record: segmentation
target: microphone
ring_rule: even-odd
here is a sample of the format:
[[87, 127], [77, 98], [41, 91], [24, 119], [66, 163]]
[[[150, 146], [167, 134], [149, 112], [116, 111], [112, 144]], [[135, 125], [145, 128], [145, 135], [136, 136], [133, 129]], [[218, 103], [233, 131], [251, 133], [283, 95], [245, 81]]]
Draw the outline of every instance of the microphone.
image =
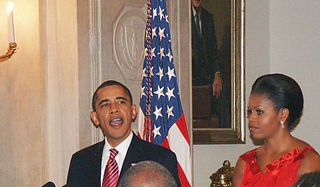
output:
[[56, 187], [54, 183], [50, 181], [48, 182], [41, 187]]

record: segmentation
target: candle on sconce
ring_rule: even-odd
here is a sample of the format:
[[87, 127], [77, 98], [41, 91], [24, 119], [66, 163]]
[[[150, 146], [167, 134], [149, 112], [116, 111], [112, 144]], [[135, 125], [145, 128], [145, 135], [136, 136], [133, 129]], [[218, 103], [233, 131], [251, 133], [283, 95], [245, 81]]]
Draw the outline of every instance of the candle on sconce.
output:
[[8, 20], [8, 31], [9, 39], [9, 43], [15, 43], [15, 35], [14, 26], [13, 11], [13, 6], [14, 6], [13, 2], [9, 1], [7, 6]]

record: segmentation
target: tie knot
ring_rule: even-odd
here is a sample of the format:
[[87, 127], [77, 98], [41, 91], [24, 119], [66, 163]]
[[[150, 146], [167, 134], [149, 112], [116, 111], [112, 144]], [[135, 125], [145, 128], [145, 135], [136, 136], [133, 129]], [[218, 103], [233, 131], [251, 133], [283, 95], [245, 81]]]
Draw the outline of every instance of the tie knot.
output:
[[115, 157], [118, 153], [119, 151], [113, 148], [112, 148], [108, 151], [110, 151], [110, 158], [115, 158]]

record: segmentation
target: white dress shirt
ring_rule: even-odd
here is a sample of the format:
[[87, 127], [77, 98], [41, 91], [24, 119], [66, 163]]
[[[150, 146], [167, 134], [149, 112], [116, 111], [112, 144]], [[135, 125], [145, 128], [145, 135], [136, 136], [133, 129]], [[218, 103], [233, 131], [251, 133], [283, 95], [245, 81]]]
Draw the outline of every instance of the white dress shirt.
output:
[[105, 139], [105, 144], [103, 149], [101, 167], [101, 187], [102, 185], [105, 170], [110, 154], [110, 149], [113, 148], [119, 151], [115, 158], [116, 162], [117, 162], [119, 171], [119, 175], [120, 175], [123, 163], [127, 153], [127, 151], [132, 140], [133, 136], [132, 130], [128, 137], [116, 147], [111, 147], [107, 140], [106, 136]]

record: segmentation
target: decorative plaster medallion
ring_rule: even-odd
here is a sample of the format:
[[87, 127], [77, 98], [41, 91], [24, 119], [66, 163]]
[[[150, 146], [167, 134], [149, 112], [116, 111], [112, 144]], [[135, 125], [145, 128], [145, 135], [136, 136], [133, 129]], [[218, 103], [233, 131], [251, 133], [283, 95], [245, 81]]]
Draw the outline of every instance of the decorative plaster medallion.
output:
[[113, 23], [113, 53], [116, 64], [119, 68], [123, 75], [126, 80], [137, 81], [141, 81], [144, 57], [144, 41], [146, 22], [147, 17], [146, 12], [146, 7], [139, 4], [125, 4], [120, 11], [118, 15]]

